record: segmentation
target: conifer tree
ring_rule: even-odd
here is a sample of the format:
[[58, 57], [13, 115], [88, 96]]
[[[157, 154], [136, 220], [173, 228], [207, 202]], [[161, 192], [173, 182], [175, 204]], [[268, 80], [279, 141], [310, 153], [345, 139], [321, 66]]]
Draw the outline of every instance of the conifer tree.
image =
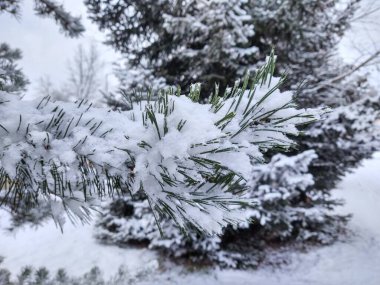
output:
[[[332, 78], [342, 71], [332, 59], [334, 47], [349, 25], [349, 20], [357, 7], [358, 0], [347, 1], [315, 0], [267, 0], [252, 0], [216, 1], [212, 0], [178, 1], [169, 0], [161, 1], [121, 1], [112, 3], [102, 0], [86, 0], [89, 16], [107, 35], [107, 43], [125, 55], [125, 65], [118, 68], [116, 73], [124, 87], [161, 87], [165, 85], [179, 85], [187, 90], [191, 82], [203, 82], [202, 97], [207, 98], [213, 90], [215, 83], [220, 84], [222, 88], [228, 85], [233, 85], [233, 80], [260, 65], [272, 48], [276, 49], [279, 75], [286, 72], [288, 76], [288, 81], [284, 88], [296, 89], [301, 83], [299, 78], [305, 81], [303, 93], [297, 99], [313, 106], [324, 104], [336, 104], [345, 99], [347, 94], [340, 93], [328, 94], [335, 89], [323, 87], [318, 90], [319, 95], [317, 99], [309, 89], [317, 88], [319, 82]], [[138, 82], [149, 82], [150, 86], [141, 86]], [[352, 88], [345, 93], [351, 92]]]
[[8, 44], [4, 43], [0, 43], [0, 90], [8, 92], [13, 92], [18, 93], [25, 90], [28, 83], [28, 81], [25, 77], [20, 68], [17, 67], [16, 61], [21, 59], [22, 55], [20, 49], [12, 49]]
[[[148, 241], [150, 247], [163, 249], [171, 255], [179, 256], [192, 254], [208, 257], [224, 265], [241, 266], [251, 262], [242, 258], [252, 248], [262, 252], [263, 247], [257, 244], [276, 241], [307, 241], [329, 243], [337, 237], [347, 217], [334, 215], [330, 210], [339, 203], [329, 197], [329, 192], [344, 173], [380, 147], [378, 143], [379, 130], [374, 123], [380, 116], [378, 97], [370, 97], [371, 89], [363, 78], [352, 76], [353, 67], [342, 64], [334, 54], [336, 45], [350, 23], [351, 18], [360, 1], [303, 0], [221, 1], [121, 1], [116, 3], [99, 0], [86, 0], [90, 17], [108, 36], [107, 43], [125, 54], [126, 64], [117, 70], [120, 81], [127, 86], [146, 87], [135, 83], [147, 79], [152, 86], [175, 85], [179, 83], [187, 89], [192, 78], [213, 78], [204, 87], [204, 99], [212, 92], [215, 83], [230, 84], [234, 77], [252, 69], [263, 61], [267, 52], [274, 46], [279, 66], [278, 73], [287, 73], [287, 80], [282, 88], [297, 90], [295, 101], [303, 105], [341, 107], [324, 115], [325, 120], [303, 130], [303, 136], [298, 138], [299, 148], [291, 153], [292, 157], [276, 156], [266, 151], [266, 157], [273, 168], [269, 170], [259, 167], [252, 176], [256, 183], [251, 184], [249, 193], [256, 196], [259, 207], [246, 211], [257, 219], [248, 226], [240, 225], [232, 230], [226, 229], [220, 239], [200, 237], [196, 235], [184, 236], [169, 220], [163, 223], [164, 240], [151, 226], [152, 216], [143, 201], [120, 201], [109, 206], [99, 223], [100, 227], [97, 236], [104, 241], [119, 243], [135, 241]], [[305, 161], [298, 159], [307, 157], [303, 151], [314, 148], [317, 155]], [[121, 219], [119, 207], [129, 209], [126, 220]], [[202, 70], [191, 71], [192, 66], [201, 66]], [[209, 57], [202, 56], [205, 50], [213, 56]], [[144, 227], [137, 226], [140, 220], [144, 220]], [[120, 103], [116, 100], [110, 100], [114, 106]], [[242, 37], [234, 31], [241, 31]], [[371, 138], [364, 142], [363, 137]], [[212, 65], [216, 62], [223, 65]], [[213, 33], [218, 36], [209, 37]], [[358, 114], [366, 114], [364, 118]]]
[[[247, 9], [252, 16], [255, 33], [253, 41], [260, 51], [261, 57], [275, 46], [280, 73], [287, 73], [288, 79], [286, 87], [299, 92], [297, 100], [310, 106], [327, 105], [331, 107], [351, 102], [361, 96], [355, 90], [356, 86], [346, 86], [347, 90], [342, 90], [333, 86], [324, 86], [320, 83], [344, 73], [348, 67], [339, 62], [335, 54], [337, 44], [350, 25], [350, 20], [357, 9], [361, 0], [340, 1], [324, 0], [280, 0], [260, 0], [256, 1], [248, 1]], [[355, 97], [348, 96], [350, 91], [355, 93]], [[302, 77], [303, 83], [296, 79]]]
[[251, 40], [254, 34], [254, 29], [252, 17], [244, 7], [244, 1], [237, 0], [179, 1], [166, 0], [162, 1], [124, 1], [112, 3], [100, 0], [86, 0], [90, 18], [99, 25], [101, 30], [105, 30], [108, 36], [107, 43], [114, 47], [125, 55], [126, 61], [125, 66], [120, 66], [117, 73], [124, 88], [161, 87], [165, 85], [174, 86], [178, 85], [188, 91], [192, 82], [202, 82], [202, 96], [209, 96], [217, 82], [223, 90], [227, 85], [232, 86], [235, 79], [243, 76], [245, 71], [253, 66], [252, 58], [257, 53], [257, 49]]
[[[243, 74], [262, 62], [272, 47], [276, 49], [278, 68], [278, 73], [287, 73], [287, 81], [282, 88], [286, 89], [297, 90], [296, 100], [303, 106], [315, 107], [322, 105], [331, 107], [346, 106], [373, 93], [364, 78], [355, 76], [353, 72], [358, 66], [345, 65], [335, 56], [336, 45], [350, 24], [350, 21], [361, 0], [341, 1], [324, 0], [212, 1], [122, 1], [115, 3], [99, 0], [86, 0], [90, 17], [108, 36], [107, 44], [126, 54], [126, 63], [115, 71], [123, 86], [140, 87], [148, 87], [135, 82], [149, 82], [150, 87], [179, 84], [185, 88], [189, 88], [189, 82], [195, 80], [203, 83], [201, 96], [207, 98], [212, 91], [216, 83], [233, 85], [232, 78]], [[323, 140], [318, 146], [317, 152], [321, 159], [316, 159], [310, 169], [321, 183], [316, 184], [324, 190], [330, 189], [348, 168], [354, 166], [363, 158], [370, 156], [373, 150], [372, 143], [366, 147], [356, 147], [359, 142], [351, 141], [347, 136], [344, 142], [351, 147], [341, 151], [338, 160], [332, 159], [334, 152], [339, 153], [339, 145], [335, 145], [336, 138], [344, 136], [342, 132], [329, 136], [332, 130], [326, 129], [324, 137], [332, 137], [329, 141]], [[306, 131], [300, 142], [300, 149], [306, 150], [312, 145], [315, 138]], [[129, 105], [108, 96], [108, 103], [126, 109]], [[124, 95], [131, 95], [131, 89], [126, 89]], [[370, 108], [376, 113], [378, 108], [374, 105]], [[371, 129], [371, 123], [367, 129]]]

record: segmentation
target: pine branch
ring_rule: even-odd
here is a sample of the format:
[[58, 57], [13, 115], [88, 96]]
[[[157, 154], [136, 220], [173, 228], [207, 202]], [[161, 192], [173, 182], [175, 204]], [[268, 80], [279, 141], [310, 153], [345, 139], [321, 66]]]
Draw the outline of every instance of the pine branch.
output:
[[73, 17], [71, 14], [64, 10], [63, 5], [59, 5], [53, 1], [49, 0], [35, 0], [35, 10], [37, 14], [41, 16], [50, 17], [54, 18], [57, 23], [61, 26], [63, 31], [67, 33], [71, 37], [78, 37], [83, 33], [85, 29], [81, 22], [79, 17]]
[[273, 52], [267, 62], [251, 80], [245, 76], [241, 86], [238, 82], [234, 88], [226, 90], [222, 97], [215, 93], [210, 104], [199, 104], [200, 84], [194, 85], [188, 96], [180, 95], [173, 88], [159, 91], [154, 97], [151, 90], [145, 99], [137, 98], [129, 111], [121, 112], [95, 108], [84, 100], [74, 103], [52, 102], [49, 96], [39, 101], [22, 101], [6, 93], [2, 93], [3, 102], [0, 106], [1, 135], [3, 139], [0, 143], [0, 194], [2, 203], [17, 208], [20, 204], [36, 207], [42, 198], [62, 204], [75, 215], [82, 216], [82, 211], [70, 208], [70, 199], [84, 203], [96, 197], [133, 194], [144, 191], [150, 202], [158, 220], [164, 216], [172, 218], [181, 228], [193, 228], [210, 233], [219, 233], [224, 225], [241, 222], [240, 214], [230, 210], [234, 205], [250, 203], [242, 196], [245, 192], [237, 193], [231, 190], [239, 188], [243, 189], [254, 164], [263, 160], [263, 152], [272, 149], [288, 150], [295, 143], [287, 136], [299, 134], [295, 126], [314, 121], [318, 115], [318, 111], [297, 109], [292, 101], [292, 93], [278, 91], [283, 79], [273, 78], [275, 59]]

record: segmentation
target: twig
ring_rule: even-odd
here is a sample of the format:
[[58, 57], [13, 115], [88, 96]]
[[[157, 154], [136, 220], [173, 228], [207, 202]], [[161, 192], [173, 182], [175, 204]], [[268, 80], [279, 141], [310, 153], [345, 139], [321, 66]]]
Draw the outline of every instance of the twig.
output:
[[373, 54], [364, 61], [352, 69], [347, 72], [336, 77], [319, 83], [318, 86], [315, 87], [307, 90], [310, 92], [314, 92], [319, 90], [333, 83], [340, 81], [345, 78], [352, 74], [361, 68], [368, 65], [368, 64], [379, 56], [380, 56], [380, 50], [379, 50]]

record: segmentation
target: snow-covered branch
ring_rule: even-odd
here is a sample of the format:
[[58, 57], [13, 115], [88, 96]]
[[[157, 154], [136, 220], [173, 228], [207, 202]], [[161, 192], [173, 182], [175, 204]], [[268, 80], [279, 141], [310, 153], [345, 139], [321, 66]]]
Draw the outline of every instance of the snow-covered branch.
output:
[[252, 80], [248, 77], [240, 84], [231, 89], [227, 89], [223, 96], [214, 95], [209, 104], [199, 104], [200, 85], [194, 85], [188, 96], [177, 94], [174, 89], [159, 92], [158, 99], [135, 102], [131, 111], [119, 112], [96, 108], [83, 101], [75, 103], [52, 102], [48, 96], [40, 101], [22, 101], [10, 94], [0, 93], [0, 185], [2, 201], [8, 204], [28, 203], [33, 207], [41, 198], [61, 203], [75, 214], [81, 216], [82, 208], [76, 205], [72, 211], [66, 200], [85, 201], [94, 196], [144, 192], [158, 221], [162, 215], [172, 218], [182, 229], [191, 226], [209, 233], [219, 233], [224, 225], [241, 222], [241, 215], [230, 210], [230, 206], [250, 202], [231, 190], [238, 185], [244, 189], [244, 184], [251, 178], [252, 168], [258, 161], [263, 161], [263, 152], [270, 150], [287, 150], [294, 142], [287, 136], [299, 134], [296, 126], [313, 121], [319, 116], [316, 110], [297, 109], [292, 100], [293, 93], [278, 91], [284, 78], [273, 78], [274, 60], [273, 54]]

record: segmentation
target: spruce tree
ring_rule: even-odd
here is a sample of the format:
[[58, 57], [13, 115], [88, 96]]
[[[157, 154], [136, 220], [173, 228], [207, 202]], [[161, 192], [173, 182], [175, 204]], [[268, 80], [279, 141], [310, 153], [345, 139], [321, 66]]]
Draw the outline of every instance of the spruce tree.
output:
[[[212, 0], [178, 1], [171, 0], [159, 1], [122, 1], [110, 3], [103, 0], [86, 0], [89, 16], [107, 35], [107, 43], [125, 55], [125, 65], [120, 66], [116, 73], [124, 87], [140, 88], [179, 85], [187, 90], [192, 82], [203, 82], [202, 95], [206, 99], [212, 92], [216, 83], [223, 88], [227, 85], [233, 85], [233, 80], [256, 68], [274, 46], [276, 51], [279, 74], [288, 73], [288, 81], [284, 88], [297, 89], [301, 84], [304, 88], [302, 94], [298, 98], [304, 104], [318, 105], [323, 104], [336, 104], [345, 99], [347, 94], [340, 93], [328, 94], [335, 89], [326, 87], [319, 89], [317, 99], [309, 89], [319, 88], [319, 82], [335, 77], [338, 73], [343, 72], [332, 58], [335, 45], [348, 27], [350, 18], [356, 9], [359, 0], [346, 1], [316, 0], [278, 0], [216, 1]], [[300, 82], [300, 77], [305, 83]]]
[[[379, 107], [376, 101], [378, 97], [369, 85], [365, 77], [355, 75], [353, 71], [361, 65], [353, 66], [343, 64], [336, 54], [337, 44], [350, 25], [351, 20], [361, 1], [357, 0], [347, 1], [333, 1], [323, 0], [301, 1], [287, 0], [281, 1], [270, 0], [266, 1], [256, 1], [250, 10], [254, 20], [255, 32], [255, 40], [260, 50], [265, 52], [275, 45], [279, 64], [279, 71], [288, 73], [288, 80], [285, 87], [298, 91], [296, 99], [300, 104], [313, 107], [323, 105], [339, 109], [324, 116], [323, 122], [314, 125], [305, 131], [303, 136], [298, 141], [300, 150], [315, 149], [319, 157], [311, 163], [310, 170], [316, 181], [315, 187], [323, 191], [328, 191], [333, 188], [343, 175], [350, 169], [357, 166], [363, 158], [369, 158], [379, 146], [376, 142], [376, 138], [378, 131], [374, 126], [374, 122], [379, 116]], [[363, 120], [363, 109], [368, 109], [368, 116]], [[363, 136], [370, 138], [363, 143]], [[299, 78], [304, 78], [300, 85]]]
[[315, 188], [315, 182], [313, 176], [309, 172], [310, 163], [318, 157], [314, 151], [306, 151], [295, 156], [275, 155], [268, 164], [254, 166], [252, 173], [252, 179], [248, 185], [249, 189], [247, 195], [253, 201], [251, 206], [243, 206], [241, 215], [249, 222], [243, 222], [236, 226], [228, 226], [220, 236], [208, 236], [193, 232], [184, 234], [171, 220], [164, 220], [161, 225], [162, 235], [155, 225], [154, 217], [144, 197], [126, 198], [111, 202], [106, 206], [97, 223], [95, 235], [98, 240], [107, 244], [117, 244], [122, 246], [140, 244], [159, 251], [172, 258], [188, 262], [215, 263], [220, 266], [238, 268], [257, 267], [267, 256], [268, 249], [273, 247], [290, 246], [298, 249], [317, 244], [331, 244], [344, 230], [349, 217], [334, 213], [335, 207], [341, 205], [342, 201], [332, 199], [329, 195]]
[[108, 36], [106, 42], [125, 55], [125, 65], [120, 66], [116, 74], [120, 79], [122, 87], [128, 90], [135, 88], [157, 87], [178, 85], [188, 91], [191, 83], [196, 82], [202, 82], [202, 97], [210, 95], [217, 82], [223, 90], [227, 85], [232, 86], [235, 79], [243, 76], [245, 71], [253, 67], [252, 57], [257, 53], [257, 49], [251, 39], [254, 34], [253, 18], [244, 7], [244, 1], [234, 0], [187, 1], [183, 0], [177, 1], [170, 0], [160, 1], [123, 1], [112, 3], [100, 0], [86, 0], [90, 18], [99, 25], [101, 30], [105, 30]]
[[[325, 120], [303, 130], [303, 135], [298, 138], [299, 148], [291, 152], [291, 157], [275, 156], [269, 151], [264, 154], [273, 169], [259, 168], [251, 174], [253, 182], [249, 187], [259, 206], [244, 210], [255, 218], [252, 224], [226, 229], [221, 238], [209, 238], [197, 235], [185, 236], [169, 221], [163, 222], [164, 239], [152, 227], [152, 216], [143, 199], [137, 201], [126, 200], [111, 204], [99, 222], [98, 238], [104, 241], [117, 243], [148, 242], [150, 247], [163, 249], [171, 255], [206, 257], [226, 266], [243, 266], [257, 262], [244, 259], [244, 254], [252, 250], [256, 253], [261, 252], [268, 244], [299, 241], [329, 243], [337, 238], [348, 217], [335, 215], [330, 210], [341, 202], [330, 198], [330, 191], [342, 175], [380, 147], [377, 140], [380, 131], [374, 124], [380, 115], [377, 97], [371, 97], [371, 89], [363, 78], [353, 76], [351, 66], [343, 65], [335, 55], [336, 44], [349, 26], [350, 20], [360, 1], [303, 0], [233, 1], [126, 1], [114, 3], [98, 0], [86, 0], [90, 17], [108, 36], [107, 43], [125, 54], [126, 65], [116, 69], [123, 86], [146, 87], [135, 83], [147, 78], [152, 86], [175, 85], [180, 82], [188, 89], [191, 79], [213, 78], [204, 85], [203, 98], [207, 98], [217, 82], [221, 85], [232, 84], [233, 78], [253, 69], [264, 60], [267, 52], [275, 46], [279, 68], [277, 74], [286, 73], [288, 78], [282, 88], [296, 90], [297, 94], [294, 100], [302, 105], [340, 107], [324, 115]], [[305, 156], [304, 150], [315, 149], [316, 155]], [[204, 58], [202, 53], [206, 50], [213, 56]], [[192, 66], [200, 65], [202, 70], [191, 70]], [[129, 209], [125, 214], [125, 222], [121, 218], [125, 208]], [[121, 105], [117, 100], [109, 100], [114, 105]], [[243, 37], [237, 37], [236, 30], [242, 32]], [[139, 221], [143, 221], [144, 227], [137, 227]], [[358, 114], [366, 114], [365, 120]], [[211, 31], [218, 36], [209, 36]], [[124, 92], [124, 96], [130, 96], [129, 92]], [[226, 38], [229, 45], [223, 44]], [[222, 65], [213, 65], [215, 61]]]
[[[344, 72], [348, 67], [343, 65], [336, 56], [336, 46], [350, 25], [350, 20], [357, 9], [361, 0], [340, 1], [324, 0], [280, 0], [251, 0], [247, 5], [247, 9], [252, 16], [255, 33], [253, 41], [260, 51], [261, 58], [274, 46], [276, 50], [279, 72], [288, 74], [288, 81], [285, 87], [299, 92], [297, 100], [310, 106], [327, 105], [331, 107], [351, 102], [361, 96], [354, 91], [356, 97], [349, 96], [349, 92], [358, 86], [346, 86], [347, 90], [332, 86], [322, 86], [321, 82], [331, 79]], [[302, 78], [302, 83], [296, 78]]]
[[[335, 54], [336, 45], [350, 24], [350, 21], [361, 0], [343, 1], [320, 0], [216, 1], [134, 1], [122, 1], [115, 3], [98, 0], [86, 0], [90, 17], [108, 36], [107, 43], [126, 55], [126, 65], [115, 70], [123, 86], [146, 87], [135, 82], [149, 82], [150, 87], [179, 84], [187, 90], [192, 79], [203, 82], [201, 97], [207, 98], [212, 91], [216, 83], [233, 85], [232, 79], [250, 70], [263, 61], [272, 47], [276, 48], [278, 74], [287, 73], [287, 81], [282, 87], [286, 89], [297, 90], [296, 100], [302, 105], [314, 107], [322, 105], [331, 107], [346, 106], [364, 97], [371, 96], [373, 92], [364, 78], [355, 76], [352, 71], [357, 67], [342, 64]], [[326, 129], [325, 136], [332, 139], [319, 143], [317, 152], [321, 159], [317, 159], [311, 166], [311, 170], [320, 182], [317, 186], [324, 190], [331, 189], [347, 169], [356, 165], [351, 157], [351, 151], [356, 162], [372, 154], [372, 146], [357, 148], [358, 142], [352, 141], [346, 136], [345, 145], [351, 144], [350, 148], [340, 152], [338, 160], [332, 159], [334, 152], [339, 152], [339, 145], [335, 145], [336, 138], [344, 135], [340, 133], [330, 136], [331, 130]], [[301, 149], [307, 150], [316, 138], [307, 134], [299, 141]], [[108, 96], [109, 104], [127, 109], [129, 105]], [[123, 91], [124, 95], [131, 96], [131, 88]], [[376, 112], [378, 108], [374, 104], [371, 108]], [[203, 56], [206, 50], [211, 56]], [[224, 66], [213, 66], [215, 62]], [[338, 119], [335, 124], [342, 124]], [[208, 77], [214, 78], [207, 82]]]

